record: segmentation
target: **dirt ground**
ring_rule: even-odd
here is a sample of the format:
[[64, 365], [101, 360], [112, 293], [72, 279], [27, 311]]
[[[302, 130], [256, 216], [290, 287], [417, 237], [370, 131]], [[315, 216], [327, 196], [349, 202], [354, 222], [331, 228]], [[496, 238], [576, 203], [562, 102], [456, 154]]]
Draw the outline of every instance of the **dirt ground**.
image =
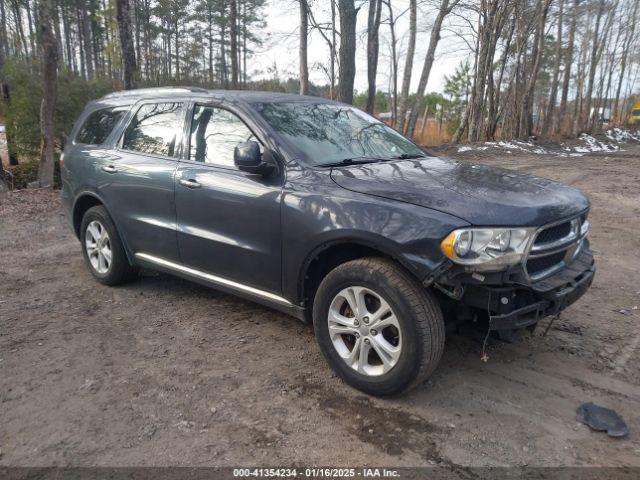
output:
[[[460, 335], [448, 338], [441, 366], [427, 383], [401, 398], [370, 399], [335, 378], [316, 346], [311, 328], [279, 313], [170, 276], [146, 272], [139, 281], [117, 289], [99, 285], [84, 267], [79, 244], [63, 220], [56, 194], [28, 190], [0, 196], [0, 465], [149, 466], [175, 465], [188, 466], [291, 465], [374, 466], [556, 466], [579, 465], [640, 466], [640, 233], [640, 147], [627, 146], [623, 152], [567, 157], [505, 154], [498, 159], [480, 155], [479, 161], [553, 178], [580, 188], [591, 200], [592, 245], [599, 269], [592, 289], [554, 324], [546, 338], [541, 335], [542, 328], [519, 344], [494, 343], [489, 349], [489, 362], [482, 363], [477, 341]], [[613, 439], [576, 422], [576, 408], [588, 400], [617, 410], [628, 423], [631, 433], [627, 439]]]

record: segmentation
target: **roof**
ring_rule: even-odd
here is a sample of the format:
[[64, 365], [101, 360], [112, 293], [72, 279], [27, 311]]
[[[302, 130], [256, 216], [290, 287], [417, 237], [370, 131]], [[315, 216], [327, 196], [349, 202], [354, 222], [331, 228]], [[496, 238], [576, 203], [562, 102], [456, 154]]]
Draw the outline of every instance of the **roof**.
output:
[[269, 102], [293, 102], [332, 103], [334, 101], [320, 97], [306, 96], [276, 92], [257, 91], [247, 90], [209, 90], [198, 87], [181, 87], [167, 87], [145, 88], [121, 91], [110, 93], [99, 99], [102, 101], [117, 100], [121, 99], [126, 100], [136, 100], [142, 98], [164, 97], [177, 94], [185, 96], [204, 97], [212, 96], [222, 98], [233, 101], [242, 101], [250, 103]]

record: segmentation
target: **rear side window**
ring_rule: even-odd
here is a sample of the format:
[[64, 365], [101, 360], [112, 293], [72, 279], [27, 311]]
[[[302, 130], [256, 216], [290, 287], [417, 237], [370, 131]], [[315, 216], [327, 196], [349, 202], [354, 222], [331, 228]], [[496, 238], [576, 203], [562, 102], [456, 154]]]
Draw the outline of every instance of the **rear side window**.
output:
[[183, 127], [182, 103], [161, 103], [142, 105], [123, 134], [122, 149], [143, 153], [166, 156], [173, 156], [175, 152], [176, 141], [180, 137]]
[[114, 128], [127, 111], [129, 107], [113, 107], [99, 110], [92, 112], [85, 120], [76, 137], [76, 142], [89, 145], [102, 145]]

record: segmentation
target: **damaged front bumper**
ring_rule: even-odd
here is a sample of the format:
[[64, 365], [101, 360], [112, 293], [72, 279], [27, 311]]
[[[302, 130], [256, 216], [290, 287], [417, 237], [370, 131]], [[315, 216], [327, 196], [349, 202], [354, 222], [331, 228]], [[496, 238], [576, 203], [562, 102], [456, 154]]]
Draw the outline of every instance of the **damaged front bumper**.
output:
[[475, 273], [453, 266], [433, 282], [434, 286], [444, 294], [445, 314], [452, 313], [460, 320], [477, 320], [480, 316], [488, 319], [490, 330], [511, 330], [523, 328], [536, 324], [542, 318], [559, 314], [564, 309], [579, 299], [591, 286], [596, 270], [592, 253], [589, 249], [588, 239], [584, 243], [574, 259], [560, 270], [544, 279], [532, 282], [524, 269], [521, 265], [511, 267], [505, 271], [489, 273]]

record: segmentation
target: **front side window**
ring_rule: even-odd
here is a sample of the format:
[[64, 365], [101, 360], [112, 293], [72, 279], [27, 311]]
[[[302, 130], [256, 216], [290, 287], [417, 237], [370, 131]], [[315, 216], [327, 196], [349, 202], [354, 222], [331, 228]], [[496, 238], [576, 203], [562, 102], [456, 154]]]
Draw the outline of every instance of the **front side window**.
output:
[[293, 146], [300, 150], [309, 163], [320, 166], [350, 159], [367, 158], [385, 160], [405, 156], [418, 157], [425, 156], [424, 152], [410, 141], [383, 123], [355, 108], [338, 104], [298, 102], [288, 103], [261, 103], [254, 105], [265, 120]]
[[141, 106], [124, 133], [122, 143], [122, 149], [143, 153], [166, 156], [174, 156], [176, 143], [180, 137], [183, 126], [182, 103], [160, 103], [158, 104], [149, 104]]
[[238, 143], [257, 140], [251, 131], [242, 120], [230, 111], [215, 107], [196, 105], [194, 111], [191, 123], [190, 150], [189, 159], [194, 161], [235, 168], [234, 161], [234, 151]]
[[85, 120], [76, 137], [76, 142], [88, 145], [99, 145], [103, 144], [123, 116], [128, 111], [129, 107], [114, 107], [102, 109], [92, 112]]
[[640, 109], [635, 109], [632, 111], [632, 115], [636, 116], [640, 116]]

